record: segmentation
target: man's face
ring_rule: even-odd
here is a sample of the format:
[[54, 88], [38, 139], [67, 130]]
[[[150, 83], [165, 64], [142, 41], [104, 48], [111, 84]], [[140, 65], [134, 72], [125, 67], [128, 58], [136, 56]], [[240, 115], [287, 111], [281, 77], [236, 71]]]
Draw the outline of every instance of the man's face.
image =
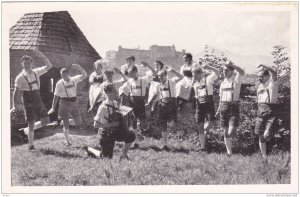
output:
[[163, 73], [159, 73], [158, 77], [161, 83], [162, 81], [163, 83], [167, 80], [167, 76]]
[[265, 83], [267, 80], [268, 82], [269, 76], [265, 76], [264, 73], [264, 71], [260, 71], [258, 74], [258, 79], [261, 83]]
[[184, 55], [186, 56], [183, 56], [184, 62], [188, 64], [189, 64], [193, 61], [192, 60], [189, 56]]
[[223, 74], [225, 78], [230, 78], [233, 74], [234, 70], [231, 69], [225, 66], [223, 68]]
[[154, 62], [154, 69], [157, 71], [159, 71], [161, 67], [157, 62]]
[[100, 64], [96, 64], [95, 67], [96, 74], [97, 72], [98, 74], [101, 73], [102, 67], [102, 65]]
[[26, 70], [28, 70], [32, 68], [32, 60], [30, 59], [24, 59], [21, 64], [22, 64], [22, 67]]
[[113, 74], [107, 74], [106, 76], [107, 80], [111, 82], [112, 80], [113, 82]]
[[193, 78], [197, 81], [200, 81], [202, 77], [202, 73], [196, 72], [192, 72], [192, 74]]
[[127, 62], [128, 65], [131, 66], [135, 65], [135, 61], [131, 59], [128, 59]]
[[69, 81], [70, 79], [70, 74], [68, 72], [65, 72], [61, 73], [61, 75], [64, 81]]

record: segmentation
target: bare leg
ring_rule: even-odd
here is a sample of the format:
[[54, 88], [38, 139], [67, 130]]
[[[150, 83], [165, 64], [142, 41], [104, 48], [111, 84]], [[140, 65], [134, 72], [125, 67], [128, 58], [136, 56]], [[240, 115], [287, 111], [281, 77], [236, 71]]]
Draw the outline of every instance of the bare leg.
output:
[[132, 144], [133, 143], [125, 143], [123, 149], [122, 156], [120, 157], [126, 157], [129, 150]]
[[227, 151], [227, 152], [228, 155], [232, 155], [232, 141], [231, 137], [228, 133], [229, 128], [227, 127], [223, 127], [224, 133], [224, 140]]
[[70, 144], [69, 137], [69, 119], [67, 118], [64, 119], [63, 127], [63, 131], [65, 139], [65, 142], [66, 144]]
[[29, 133], [28, 131], [28, 136], [29, 146], [33, 146], [34, 134], [34, 122], [30, 122], [32, 123], [28, 123]]
[[266, 141], [263, 135], [260, 135], [259, 138], [259, 145], [261, 152], [263, 158], [265, 159], [267, 157], [266, 148]]

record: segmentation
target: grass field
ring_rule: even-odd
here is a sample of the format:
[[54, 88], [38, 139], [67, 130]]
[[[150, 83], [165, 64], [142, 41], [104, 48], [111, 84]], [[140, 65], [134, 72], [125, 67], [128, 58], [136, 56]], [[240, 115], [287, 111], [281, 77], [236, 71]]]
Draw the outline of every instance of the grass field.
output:
[[163, 151], [159, 148], [161, 145], [159, 141], [149, 138], [139, 142], [141, 148], [130, 150], [129, 155], [132, 161], [125, 160], [119, 161], [119, 157], [121, 154], [122, 144], [116, 144], [114, 152], [114, 158], [111, 160], [104, 160], [89, 158], [83, 149], [83, 145], [88, 145], [93, 147], [97, 147], [99, 138], [92, 131], [80, 132], [74, 132], [77, 134], [71, 136], [73, 145], [70, 147], [63, 146], [63, 135], [60, 128], [55, 131], [47, 130], [41, 130], [36, 132], [35, 148], [38, 150], [34, 153], [30, 153], [27, 149], [27, 145], [20, 139], [13, 143], [11, 155], [12, 181], [12, 186], [49, 186], [96, 185], [187, 185], [236, 184], [289, 184], [291, 176], [290, 157], [290, 153], [281, 151], [271, 154], [266, 162], [263, 162], [258, 151], [256, 150], [249, 154], [241, 154], [236, 150], [237, 153], [230, 157], [225, 154], [225, 147], [219, 143], [219, 151], [203, 152], [199, 152], [195, 151], [196, 146], [190, 141], [180, 141], [176, 140], [171, 137], [170, 142], [173, 150], [169, 152]]

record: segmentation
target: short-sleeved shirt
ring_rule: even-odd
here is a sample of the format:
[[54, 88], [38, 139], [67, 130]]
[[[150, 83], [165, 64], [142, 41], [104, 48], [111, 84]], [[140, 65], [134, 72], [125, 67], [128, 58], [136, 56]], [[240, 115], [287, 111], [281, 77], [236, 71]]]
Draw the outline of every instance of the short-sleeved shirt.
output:
[[[16, 77], [15, 82], [15, 87], [23, 91], [30, 91], [30, 88], [28, 83], [32, 83], [32, 82], [37, 81], [37, 83], [33, 83], [32, 86], [31, 84], [32, 90], [39, 90], [40, 88], [40, 81], [39, 77], [47, 72], [47, 66], [42, 66], [44, 67], [39, 67], [34, 69], [33, 68], [31, 73], [29, 73], [24, 70]], [[28, 80], [28, 82], [27, 82], [25, 78], [25, 75]], [[35, 75], [36, 73], [36, 77]]]
[[127, 87], [128, 87], [130, 92], [130, 96], [145, 96], [146, 92], [146, 86], [151, 83], [152, 77], [153, 76], [146, 75], [142, 77], [138, 77], [137, 81], [132, 78], [129, 78], [127, 82]]
[[54, 95], [58, 96], [62, 98], [67, 98], [76, 97], [77, 95], [76, 86], [77, 88], [78, 81], [79, 83], [82, 79], [80, 78], [83, 76], [79, 75], [75, 75], [77, 76], [70, 77], [70, 78], [69, 82], [65, 81], [62, 79], [61, 79], [57, 82], [55, 90]]
[[101, 78], [101, 76], [104, 82], [105, 79], [105, 75], [104, 77], [103, 73], [99, 73], [101, 74], [99, 75], [95, 72], [91, 73], [91, 74], [89, 78], [89, 83], [93, 83], [95, 78]]
[[269, 103], [276, 104], [278, 100], [278, 86], [276, 82], [271, 78], [264, 84], [260, 83], [257, 88], [258, 103]]
[[195, 96], [197, 98], [210, 95], [213, 95], [213, 87], [214, 81], [218, 78], [216, 74], [214, 72], [212, 73], [206, 77], [202, 78], [198, 83], [198, 81], [194, 84]]
[[[235, 101], [239, 101], [240, 92], [241, 86], [244, 76], [241, 76], [238, 72], [236, 75], [229, 78], [225, 78], [221, 84], [220, 87], [220, 101], [230, 102]], [[233, 99], [232, 97], [233, 95]]]
[[109, 114], [112, 114], [113, 113], [113, 109], [112, 108], [107, 106], [108, 105], [116, 106], [117, 108], [117, 103], [114, 101], [110, 101], [106, 100], [104, 101], [103, 101], [101, 105], [99, 107], [97, 111], [97, 113], [95, 117], [94, 116], [94, 121], [96, 121], [102, 124], [105, 124], [109, 122], [108, 120], [109, 118]]

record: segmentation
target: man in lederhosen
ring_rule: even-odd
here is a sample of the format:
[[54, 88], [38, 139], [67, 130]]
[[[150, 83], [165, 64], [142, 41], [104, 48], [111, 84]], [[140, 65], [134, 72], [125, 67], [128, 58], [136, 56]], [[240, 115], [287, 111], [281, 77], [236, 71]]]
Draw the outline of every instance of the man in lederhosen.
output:
[[[128, 68], [128, 74], [129, 78], [127, 82], [123, 85], [123, 89], [128, 89], [129, 93], [129, 107], [133, 108], [133, 114], [135, 118], [134, 117], [133, 124], [133, 128], [136, 134], [146, 129], [147, 127], [146, 115], [145, 108], [145, 104], [146, 86], [151, 83], [152, 77], [153, 76], [147, 75], [146, 75], [142, 77], [139, 76], [138, 70], [136, 66], [133, 66]], [[147, 63], [143, 62], [143, 66], [149, 68], [152, 72], [156, 74], [156, 71], [151, 67]], [[138, 131], [137, 128], [137, 119], [139, 119], [140, 123], [140, 127]]]
[[217, 113], [218, 115], [220, 112], [220, 125], [224, 132], [224, 140], [226, 147], [227, 151], [227, 155], [232, 156], [232, 139], [235, 135], [239, 124], [239, 108], [240, 90], [243, 79], [245, 74], [243, 70], [239, 67], [229, 61], [224, 64], [223, 69], [224, 79], [220, 86], [220, 100], [219, 107]]
[[263, 159], [267, 159], [266, 142], [270, 140], [272, 133], [276, 127], [276, 114], [275, 112], [277, 104], [278, 96], [278, 86], [276, 82], [277, 80], [277, 73], [270, 67], [262, 64], [258, 66], [263, 68], [258, 72], [259, 82], [257, 87], [258, 107], [257, 120], [256, 118], [255, 132], [259, 137], [259, 145]]
[[82, 120], [78, 104], [77, 95], [77, 85], [80, 81], [84, 80], [87, 76], [87, 74], [84, 69], [80, 66], [76, 64], [72, 64], [72, 68], [78, 70], [81, 74], [73, 76], [73, 77], [70, 76], [70, 72], [68, 68], [62, 68], [60, 72], [62, 77], [57, 83], [55, 89], [53, 101], [52, 106], [48, 113], [50, 114], [54, 112], [55, 111], [55, 107], [59, 98], [60, 98], [60, 102], [59, 106], [58, 113], [59, 118], [63, 120], [63, 129], [65, 140], [65, 146], [70, 146], [71, 144], [70, 140], [69, 139], [69, 116], [71, 115], [76, 125], [80, 125], [82, 124]]
[[122, 126], [122, 121], [121, 117], [116, 114], [116, 109], [118, 109], [118, 104], [116, 100], [118, 96], [116, 89], [113, 84], [104, 84], [104, 91], [106, 95], [106, 100], [102, 102], [98, 109], [97, 113], [94, 119], [94, 128], [101, 128], [101, 136], [100, 140], [101, 152], [97, 150], [90, 147], [85, 147], [85, 149], [90, 156], [103, 158], [107, 158], [111, 159], [113, 156], [113, 150], [115, 145], [115, 141], [126, 142], [123, 148], [123, 152], [119, 160], [125, 159], [129, 159], [127, 154], [130, 147], [132, 143], [135, 139], [135, 134], [129, 130], [125, 130]]
[[170, 68], [169, 67], [168, 72], [174, 73], [177, 77], [178, 78], [167, 79], [167, 71], [163, 69], [158, 71], [157, 75], [158, 75], [159, 82], [159, 86], [153, 83], [151, 86], [155, 86], [155, 90], [156, 89], [154, 94], [158, 97], [158, 121], [160, 129], [162, 133], [163, 142], [163, 146], [162, 148], [166, 150], [170, 150], [167, 144], [167, 123], [170, 122], [173, 126], [177, 121], [177, 111], [176, 90], [176, 83], [182, 79], [183, 78], [181, 74], [176, 72], [174, 69]]
[[[203, 65], [202, 68], [205, 69], [212, 71], [212, 73], [207, 76], [205, 75], [207, 75], [199, 66], [192, 70], [192, 71], [194, 83], [193, 87], [195, 92], [196, 103], [196, 107], [195, 120], [196, 122], [199, 135], [200, 146], [200, 150], [205, 150], [206, 136], [210, 128], [213, 118], [215, 115], [214, 103], [213, 98], [213, 85], [215, 81], [218, 77], [217, 77], [216, 73], [220, 73], [218, 69], [208, 65]], [[198, 62], [201, 63], [203, 62]]]
[[28, 124], [28, 133], [29, 147], [28, 147], [31, 152], [35, 152], [35, 148], [33, 144], [34, 136], [34, 132], [35, 122], [36, 118], [41, 119], [41, 126], [46, 126], [50, 121], [49, 117], [40, 96], [40, 76], [44, 74], [52, 68], [52, 64], [48, 59], [42, 52], [38, 51], [34, 51], [34, 54], [41, 58], [47, 66], [45, 66], [32, 69], [32, 58], [27, 55], [22, 56], [21, 61], [22, 66], [23, 70], [16, 78], [15, 83], [15, 87], [13, 95], [13, 107], [12, 112], [23, 111], [21, 101], [23, 96], [24, 107], [25, 109], [25, 118]]

